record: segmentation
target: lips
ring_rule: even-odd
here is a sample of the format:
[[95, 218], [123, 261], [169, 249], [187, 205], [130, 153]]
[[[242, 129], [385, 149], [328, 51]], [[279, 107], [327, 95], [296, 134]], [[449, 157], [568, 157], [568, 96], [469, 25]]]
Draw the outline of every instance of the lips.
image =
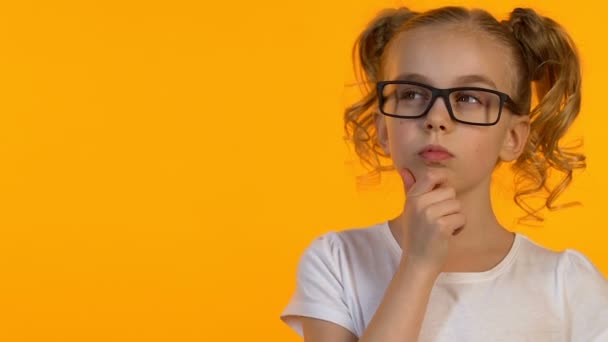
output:
[[424, 159], [428, 161], [443, 161], [451, 158], [454, 156], [448, 150], [443, 147], [439, 145], [426, 145], [418, 154]]

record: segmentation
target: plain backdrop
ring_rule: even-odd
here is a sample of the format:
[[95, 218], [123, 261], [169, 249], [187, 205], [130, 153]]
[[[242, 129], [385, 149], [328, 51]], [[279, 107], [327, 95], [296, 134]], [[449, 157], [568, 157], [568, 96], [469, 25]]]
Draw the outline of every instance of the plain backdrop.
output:
[[[397, 1], [109, 1], [6, 1], [0, 4], [0, 271], [0, 341], [300, 341], [296, 334], [278, 319], [294, 290], [297, 261], [312, 239], [326, 232], [365, 226], [399, 215], [404, 198], [399, 178], [387, 173], [378, 187], [357, 191], [354, 176], [360, 172], [356, 159], [342, 139], [343, 107], [358, 96], [355, 88], [345, 86], [353, 81], [350, 53], [356, 35], [380, 8], [405, 4]], [[497, 174], [493, 195], [500, 222], [554, 250], [574, 248], [588, 256], [604, 274], [608, 274], [608, 236], [605, 220], [608, 164], [606, 154], [605, 82], [608, 72], [604, 22], [607, 5], [595, 2], [547, 1], [417, 1], [407, 5], [418, 11], [446, 4], [481, 6], [504, 18], [514, 7], [530, 5], [564, 25], [578, 44], [584, 66], [583, 112], [568, 138], [584, 137], [589, 169], [579, 174], [560, 202], [579, 200], [584, 206], [544, 213], [546, 220], [539, 229], [517, 225], [515, 219], [523, 213], [512, 201], [512, 176], [507, 172]]]

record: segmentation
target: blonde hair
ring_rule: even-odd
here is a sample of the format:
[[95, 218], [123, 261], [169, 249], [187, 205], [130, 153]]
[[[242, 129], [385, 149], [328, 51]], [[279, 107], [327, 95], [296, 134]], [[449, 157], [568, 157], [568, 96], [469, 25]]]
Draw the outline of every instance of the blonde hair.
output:
[[[370, 170], [366, 175], [358, 177], [358, 185], [369, 179], [379, 179], [381, 172], [394, 170], [394, 165], [382, 165], [380, 157], [388, 158], [378, 141], [375, 123], [377, 112], [377, 96], [375, 92], [375, 82], [382, 80], [382, 67], [387, 47], [398, 33], [422, 26], [438, 24], [467, 25], [487, 34], [509, 49], [517, 76], [513, 98], [515, 104], [514, 113], [530, 116], [531, 124], [529, 138], [521, 155], [512, 165], [515, 176], [516, 191], [514, 197], [515, 203], [527, 213], [526, 219], [543, 221], [538, 212], [545, 207], [551, 210], [572, 205], [578, 202], [557, 206], [553, 203], [572, 181], [573, 170], [586, 168], [585, 155], [560, 146], [560, 141], [579, 113], [581, 100], [581, 75], [579, 58], [574, 42], [564, 29], [552, 19], [540, 16], [532, 9], [516, 8], [510, 14], [508, 19], [500, 22], [485, 10], [449, 6], [420, 13], [411, 11], [407, 8], [387, 9], [379, 12], [358, 37], [352, 49], [353, 64], [358, 83], [363, 86], [363, 98], [345, 109], [344, 116], [345, 139], [353, 144], [361, 163]], [[524, 198], [545, 191], [543, 207], [533, 208]], [[556, 185], [549, 184], [549, 175], [553, 169], [564, 175]], [[538, 103], [531, 109], [533, 86]]]

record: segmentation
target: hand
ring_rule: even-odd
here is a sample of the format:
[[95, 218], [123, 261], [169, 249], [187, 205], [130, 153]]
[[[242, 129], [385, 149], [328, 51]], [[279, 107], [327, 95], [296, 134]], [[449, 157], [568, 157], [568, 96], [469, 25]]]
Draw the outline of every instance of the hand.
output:
[[458, 234], [464, 228], [465, 220], [460, 201], [456, 199], [455, 189], [447, 184], [447, 175], [443, 169], [429, 169], [418, 182], [409, 169], [401, 169], [400, 173], [405, 187], [406, 199], [404, 214], [405, 227], [402, 236], [407, 238], [407, 243], [401, 245], [408, 246], [404, 254], [407, 264], [435, 275], [439, 274], [444, 264], [448, 253], [448, 244], [450, 236]]

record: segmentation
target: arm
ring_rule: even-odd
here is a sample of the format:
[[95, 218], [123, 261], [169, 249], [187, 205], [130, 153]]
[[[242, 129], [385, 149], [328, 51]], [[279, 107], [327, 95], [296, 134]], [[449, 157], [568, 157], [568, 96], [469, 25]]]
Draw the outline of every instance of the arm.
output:
[[[414, 342], [418, 339], [432, 289], [447, 256], [448, 238], [463, 227], [466, 221], [454, 189], [446, 185], [447, 173], [428, 173], [422, 175], [422, 181], [414, 183], [413, 176], [404, 178], [408, 199], [404, 213], [407, 236], [402, 245], [407, 246], [408, 253], [403, 255], [400, 263], [384, 294], [383, 299], [358, 342]], [[332, 258], [327, 258], [327, 262], [319, 261], [320, 267], [312, 267], [312, 257], [307, 257], [300, 267], [301, 288], [298, 294], [304, 294], [307, 300], [298, 300], [300, 304], [308, 302], [307, 306], [313, 307], [313, 303], [317, 303], [316, 308], [305, 315], [303, 309], [286, 310], [283, 315], [285, 319], [288, 313], [319, 318], [327, 317], [326, 321], [337, 323], [342, 328], [308, 320], [309, 332], [307, 337], [302, 327], [301, 334], [307, 342], [350, 342], [343, 329], [355, 331], [354, 326], [346, 305], [343, 286], [340, 282], [340, 269], [331, 263]], [[319, 316], [319, 312], [327, 310], [318, 303], [331, 303], [332, 311]], [[294, 328], [299, 328], [298, 323], [291, 323]], [[340, 341], [338, 336], [345, 336]]]
[[415, 342], [418, 338], [430, 295], [436, 276], [421, 269], [402, 261], [387, 289], [382, 301], [359, 342]]
[[332, 322], [306, 317], [301, 317], [303, 324], [304, 342], [388, 342], [397, 341], [402, 342], [417, 341], [421, 326], [435, 278], [431, 273], [425, 272], [413, 265], [402, 262], [392, 279], [378, 308], [360, 340], [348, 330]]
[[304, 342], [357, 342], [357, 338], [353, 333], [341, 326], [325, 320], [302, 316], [300, 318], [302, 322], [304, 337]]
[[414, 342], [418, 340], [430, 297], [434, 284], [447, 257], [448, 238], [464, 228], [466, 218], [461, 211], [462, 205], [456, 197], [455, 189], [447, 184], [448, 176], [443, 170], [423, 173], [420, 181], [417, 181], [412, 172], [406, 168], [400, 171], [405, 187], [407, 200], [404, 212], [404, 224], [401, 228], [403, 235], [407, 234], [407, 238], [401, 237], [403, 246], [407, 249], [407, 254], [403, 254], [400, 264], [389, 285], [379, 306], [358, 342]]

